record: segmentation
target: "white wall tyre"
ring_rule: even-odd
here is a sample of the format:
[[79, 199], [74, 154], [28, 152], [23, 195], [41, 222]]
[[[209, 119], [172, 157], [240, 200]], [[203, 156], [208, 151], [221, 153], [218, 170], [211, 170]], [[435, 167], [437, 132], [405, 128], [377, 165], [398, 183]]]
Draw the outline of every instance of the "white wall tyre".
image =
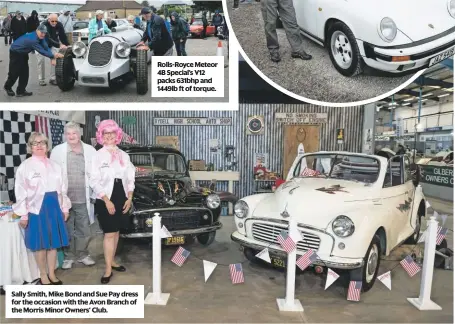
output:
[[341, 22], [334, 22], [328, 29], [326, 37], [327, 40], [326, 45], [332, 63], [339, 73], [345, 76], [350, 77], [360, 74], [363, 72], [364, 63], [362, 58], [354, 35], [347, 25]]
[[380, 263], [380, 259], [382, 254], [381, 245], [379, 236], [375, 235], [372, 240], [364, 258], [364, 267], [357, 269], [349, 271], [350, 277], [350, 281], [362, 281], [362, 291], [365, 292], [369, 291], [373, 286], [377, 277]]

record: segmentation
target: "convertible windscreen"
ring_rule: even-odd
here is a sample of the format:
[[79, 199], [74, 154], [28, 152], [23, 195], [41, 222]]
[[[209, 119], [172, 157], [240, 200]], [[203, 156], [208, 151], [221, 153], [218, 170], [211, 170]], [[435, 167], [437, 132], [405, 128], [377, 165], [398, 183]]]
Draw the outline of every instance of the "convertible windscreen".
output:
[[353, 155], [331, 154], [316, 154], [302, 157], [298, 163], [294, 172], [294, 177], [316, 177], [329, 178], [369, 183], [373, 183], [377, 181], [379, 174], [380, 167], [378, 159], [373, 158]]
[[165, 172], [185, 173], [186, 171], [185, 163], [183, 159], [180, 155], [169, 153], [161, 153], [153, 152], [155, 153], [150, 153], [130, 154], [131, 161], [136, 168], [140, 169], [139, 172], [160, 172], [167, 171]]

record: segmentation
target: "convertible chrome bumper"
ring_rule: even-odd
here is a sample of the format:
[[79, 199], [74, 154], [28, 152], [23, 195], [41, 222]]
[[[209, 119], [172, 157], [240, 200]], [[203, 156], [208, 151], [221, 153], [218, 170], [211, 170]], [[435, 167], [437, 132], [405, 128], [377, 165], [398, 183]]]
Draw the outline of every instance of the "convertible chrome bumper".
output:
[[[259, 252], [265, 248], [268, 248], [269, 254], [273, 256], [273, 255], [286, 258], [287, 256], [286, 252], [276, 245], [265, 244], [261, 242], [256, 242], [250, 239], [236, 231], [230, 235], [233, 242], [239, 243], [243, 247], [252, 249]], [[331, 268], [338, 269], [348, 270], [355, 269], [359, 268], [363, 266], [363, 259], [350, 259], [344, 258], [330, 257], [329, 259], [323, 260], [318, 260], [312, 263], [314, 265], [318, 265]], [[297, 254], [302, 255], [302, 251], [298, 251]]]
[[[177, 230], [173, 231], [169, 231], [173, 236], [184, 235], [194, 235], [206, 233], [211, 232], [218, 230], [222, 228], [222, 226], [221, 222], [217, 222], [212, 225], [193, 229]], [[120, 234], [121, 237], [126, 238], [142, 238], [153, 237], [153, 233], [151, 232], [143, 232], [139, 233]]]

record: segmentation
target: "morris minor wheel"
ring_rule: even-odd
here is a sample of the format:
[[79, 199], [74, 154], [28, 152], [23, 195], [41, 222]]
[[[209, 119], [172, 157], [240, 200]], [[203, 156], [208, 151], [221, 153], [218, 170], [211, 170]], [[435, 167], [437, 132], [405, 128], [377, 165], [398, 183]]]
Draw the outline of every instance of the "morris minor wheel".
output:
[[378, 271], [380, 263], [381, 251], [380, 238], [376, 235], [375, 235], [370, 245], [364, 258], [364, 264], [362, 268], [356, 269], [350, 271], [350, 281], [362, 281], [362, 291], [365, 292], [369, 291], [373, 286], [378, 274]]
[[56, 74], [56, 81], [59, 88], [63, 91], [67, 91], [71, 90], [74, 86], [75, 82], [75, 70], [74, 66], [72, 50], [69, 48], [63, 53], [64, 57], [60, 59], [60, 58], [56, 60], [55, 72]]
[[197, 236], [197, 241], [198, 239], [199, 243], [205, 246], [208, 246], [214, 242], [216, 234], [216, 231], [211, 232], [202, 234], [201, 234]]
[[331, 61], [337, 70], [344, 76], [351, 77], [362, 73], [364, 64], [354, 35], [347, 25], [341, 22], [336, 22], [330, 26], [327, 35], [327, 47]]
[[148, 91], [148, 71], [147, 66], [148, 68], [147, 59], [147, 51], [143, 50], [138, 50], [137, 52], [136, 67], [135, 72], [136, 76], [136, 80], [137, 92], [140, 95], [145, 95]]
[[422, 220], [423, 216], [421, 215], [417, 215], [416, 226], [414, 230], [414, 232], [412, 236], [408, 238], [405, 242], [405, 244], [417, 244], [419, 239], [420, 239], [421, 233]]

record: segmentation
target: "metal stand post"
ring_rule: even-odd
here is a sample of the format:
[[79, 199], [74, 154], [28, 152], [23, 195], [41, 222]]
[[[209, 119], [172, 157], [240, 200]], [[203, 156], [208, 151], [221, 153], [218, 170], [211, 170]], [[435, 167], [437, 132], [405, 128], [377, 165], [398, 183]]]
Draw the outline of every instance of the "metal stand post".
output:
[[[301, 303], [298, 299], [295, 299], [295, 280], [296, 264], [297, 248], [288, 254], [287, 270], [286, 287], [286, 295], [284, 299], [277, 299], [277, 304], [280, 311], [302, 312], [304, 311], [303, 307]], [[297, 223], [294, 217], [290, 217], [289, 222], [289, 234], [297, 232]]]
[[433, 276], [434, 263], [436, 248], [436, 243], [438, 223], [433, 215], [428, 222], [427, 236], [425, 240], [424, 260], [421, 279], [420, 294], [418, 298], [407, 298], [408, 301], [420, 310], [441, 310], [442, 308], [430, 299], [431, 295], [432, 282]]
[[161, 230], [161, 217], [159, 213], [155, 213], [153, 219], [153, 244], [152, 248], [153, 252], [153, 282], [152, 293], [148, 293], [145, 299], [144, 304], [153, 305], [166, 305], [171, 294], [161, 292]]

